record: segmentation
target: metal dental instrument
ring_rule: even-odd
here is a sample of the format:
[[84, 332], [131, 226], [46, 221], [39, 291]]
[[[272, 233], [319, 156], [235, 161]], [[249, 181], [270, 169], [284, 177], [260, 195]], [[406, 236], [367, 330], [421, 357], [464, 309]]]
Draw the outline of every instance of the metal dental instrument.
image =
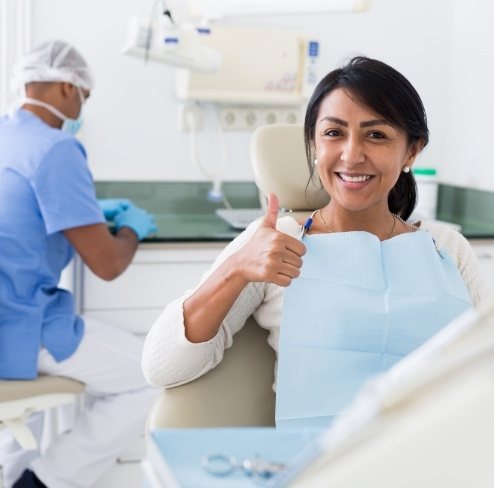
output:
[[257, 456], [250, 458], [246, 458], [240, 461], [234, 457], [226, 454], [216, 453], [205, 457], [202, 461], [203, 468], [211, 474], [217, 476], [226, 476], [231, 474], [237, 470], [243, 471], [246, 476], [265, 480], [270, 478], [286, 468], [285, 464], [265, 460]]

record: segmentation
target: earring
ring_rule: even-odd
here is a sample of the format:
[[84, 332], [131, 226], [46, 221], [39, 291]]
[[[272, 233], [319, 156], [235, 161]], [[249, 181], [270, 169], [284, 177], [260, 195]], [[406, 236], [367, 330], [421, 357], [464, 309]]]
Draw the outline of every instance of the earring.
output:
[[316, 157], [313, 162], [313, 163], [316, 167], [318, 164], [318, 160]]
[[409, 173], [410, 171], [410, 167], [408, 166], [404, 166], [403, 168], [403, 172], [405, 173]]

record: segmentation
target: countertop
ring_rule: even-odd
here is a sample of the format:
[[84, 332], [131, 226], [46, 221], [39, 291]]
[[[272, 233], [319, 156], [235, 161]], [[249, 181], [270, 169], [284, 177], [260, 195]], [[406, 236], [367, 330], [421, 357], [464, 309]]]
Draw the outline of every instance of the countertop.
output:
[[[129, 198], [137, 205], [147, 210], [155, 215], [158, 230], [156, 234], [143, 240], [143, 242], [200, 242], [231, 241], [241, 232], [232, 228], [215, 214], [215, 209], [224, 208], [223, 203], [208, 201], [207, 194], [211, 187], [209, 182], [106, 182], [100, 181], [95, 183], [98, 198]], [[255, 208], [260, 206], [257, 188], [253, 182], [228, 182], [223, 184], [223, 191], [233, 208]]]
[[485, 238], [494, 238], [494, 192], [490, 192], [462, 187], [440, 184], [439, 187], [437, 213], [438, 219], [443, 221], [455, 223], [461, 227], [461, 231], [464, 236], [470, 239]]
[[[101, 181], [96, 183], [97, 198], [129, 198], [137, 205], [146, 209], [155, 215], [158, 228], [156, 235], [146, 239], [142, 242], [201, 242], [230, 241], [241, 232], [232, 228], [215, 214], [215, 209], [224, 208], [223, 203], [209, 201], [207, 197], [211, 184], [207, 182], [109, 182]], [[462, 233], [469, 239], [484, 238], [494, 238], [494, 192], [491, 192], [439, 184], [437, 219], [459, 225]], [[233, 208], [256, 208], [260, 207], [257, 188], [254, 182], [226, 182], [222, 185], [226, 196]]]

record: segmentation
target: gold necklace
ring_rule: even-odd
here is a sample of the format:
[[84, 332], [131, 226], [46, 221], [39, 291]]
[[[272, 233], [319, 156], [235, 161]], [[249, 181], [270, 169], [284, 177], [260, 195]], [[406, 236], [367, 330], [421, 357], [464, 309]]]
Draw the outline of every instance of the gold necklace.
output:
[[[419, 229], [415, 226], [406, 222], [402, 218], [397, 215], [392, 213], [393, 219], [393, 223], [390, 234], [389, 233], [388, 239], [390, 239], [393, 235], [395, 229], [396, 221], [396, 220], [400, 220], [403, 223], [408, 227], [414, 230], [415, 230]], [[332, 233], [333, 232], [326, 222], [323, 215], [322, 210], [323, 209], [319, 209], [318, 212], [322, 222], [324, 226], [328, 233]]]
[[406, 226], [414, 231], [420, 230], [419, 229], [419, 227], [413, 224], [411, 224], [406, 221], [399, 216], [395, 214], [392, 214], [392, 215]]
[[328, 233], [332, 233], [332, 231], [327, 224], [324, 218], [322, 213], [322, 209], [319, 209], [318, 212], [322, 222]]

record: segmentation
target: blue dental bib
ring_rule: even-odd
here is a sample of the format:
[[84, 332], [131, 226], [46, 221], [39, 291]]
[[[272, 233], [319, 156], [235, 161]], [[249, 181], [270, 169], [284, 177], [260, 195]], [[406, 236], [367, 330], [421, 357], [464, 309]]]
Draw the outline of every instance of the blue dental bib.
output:
[[303, 238], [308, 252], [304, 256], [301, 274], [284, 293], [280, 337], [277, 378], [276, 423], [278, 427], [327, 427], [333, 418], [352, 402], [358, 391], [368, 379], [386, 370], [430, 338], [452, 320], [471, 306], [469, 293], [453, 260], [444, 250], [438, 251], [432, 238], [427, 232], [419, 230], [412, 233], [406, 233], [382, 242], [374, 235], [366, 232], [352, 232], [310, 235]]

